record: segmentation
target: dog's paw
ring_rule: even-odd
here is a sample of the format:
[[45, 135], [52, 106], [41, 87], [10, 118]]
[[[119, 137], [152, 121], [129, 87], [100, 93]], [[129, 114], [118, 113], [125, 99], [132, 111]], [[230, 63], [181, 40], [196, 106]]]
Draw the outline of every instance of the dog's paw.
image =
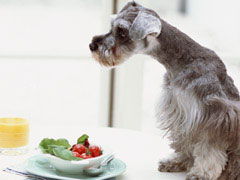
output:
[[186, 180], [209, 180], [209, 178], [204, 177], [197, 175], [193, 174], [189, 174], [188, 176], [187, 174]]
[[174, 161], [168, 161], [166, 162], [160, 162], [158, 168], [159, 171], [162, 172], [179, 172], [186, 171], [186, 169], [183, 165], [182, 163]]

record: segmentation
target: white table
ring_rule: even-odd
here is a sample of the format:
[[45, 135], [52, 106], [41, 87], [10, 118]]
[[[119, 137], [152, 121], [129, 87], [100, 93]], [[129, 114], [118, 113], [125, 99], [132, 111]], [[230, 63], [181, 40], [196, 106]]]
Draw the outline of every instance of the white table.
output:
[[[36, 148], [41, 140], [46, 137], [51, 138], [65, 138], [69, 139], [70, 143], [74, 143], [78, 137], [84, 133], [87, 133], [90, 137], [89, 142], [93, 141], [104, 146], [104, 145], [111, 146], [116, 154], [116, 158], [118, 158], [125, 162], [127, 166], [126, 171], [120, 176], [116, 178], [120, 180], [185, 180], [185, 173], [161, 173], [157, 170], [158, 166], [158, 162], [160, 158], [165, 158], [173, 151], [169, 149], [168, 142], [160, 136], [130, 130], [111, 128], [80, 128], [76, 126], [54, 127], [44, 127], [35, 125], [31, 127], [30, 140], [30, 151], [28, 154], [20, 156], [6, 156], [0, 155], [0, 169], [10, 165], [22, 162], [27, 160], [27, 158], [39, 152], [33, 149]], [[25, 178], [18, 176], [14, 175], [1, 171], [0, 174], [0, 180], [22, 180]]]

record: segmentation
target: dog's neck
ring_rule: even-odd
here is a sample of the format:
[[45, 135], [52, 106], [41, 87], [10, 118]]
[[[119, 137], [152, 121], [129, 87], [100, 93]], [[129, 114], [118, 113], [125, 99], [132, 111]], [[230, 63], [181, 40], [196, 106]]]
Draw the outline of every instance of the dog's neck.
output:
[[157, 39], [159, 43], [158, 44], [153, 50], [148, 53], [150, 55], [164, 65], [167, 70], [168, 74], [171, 74], [172, 77], [177, 76], [177, 75], [181, 70], [185, 69], [188, 64], [192, 63], [193, 57], [200, 56], [204, 55], [208, 50], [197, 43], [185, 34], [180, 31], [163, 20], [161, 19], [162, 24], [162, 28], [161, 33]]

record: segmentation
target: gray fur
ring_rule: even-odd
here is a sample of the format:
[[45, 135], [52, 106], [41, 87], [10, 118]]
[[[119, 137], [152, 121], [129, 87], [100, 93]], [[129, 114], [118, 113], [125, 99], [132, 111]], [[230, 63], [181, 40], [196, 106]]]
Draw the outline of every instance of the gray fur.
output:
[[[232, 80], [228, 75], [224, 64], [215, 52], [202, 46], [183, 33], [160, 18], [155, 12], [140, 5], [134, 2], [130, 2], [119, 13], [112, 23], [112, 28], [110, 32], [104, 35], [94, 37], [90, 46], [94, 57], [100, 63], [106, 66], [114, 66], [119, 64], [132, 55], [139, 53], [148, 54], [165, 66], [167, 72], [164, 77], [164, 84], [162, 100], [158, 109], [158, 118], [162, 129], [165, 129], [171, 141], [171, 146], [175, 151], [175, 156], [170, 160], [160, 162], [159, 167], [159, 171], [180, 171], [187, 170], [188, 174], [186, 179], [211, 180], [240, 180], [240, 98], [239, 93]], [[155, 36], [150, 33], [145, 33], [140, 39], [139, 34], [135, 34], [137, 38], [133, 38], [134, 32], [131, 36], [131, 28], [135, 21], [136, 17], [140, 18], [142, 11], [144, 15], [148, 14], [153, 19], [158, 19], [160, 23], [158, 37]], [[143, 28], [141, 24], [133, 28], [137, 31]], [[145, 27], [147, 28], [156, 25], [156, 23], [150, 24]], [[97, 45], [97, 49], [91, 48]]]
[[148, 13], [144, 11], [140, 11], [137, 16], [134, 20], [129, 30], [129, 35], [131, 39], [131, 40], [135, 41], [144, 39], [147, 35], [151, 34], [157, 36], [155, 37], [159, 36], [159, 35], [161, 31], [161, 23], [159, 19], [151, 14]]

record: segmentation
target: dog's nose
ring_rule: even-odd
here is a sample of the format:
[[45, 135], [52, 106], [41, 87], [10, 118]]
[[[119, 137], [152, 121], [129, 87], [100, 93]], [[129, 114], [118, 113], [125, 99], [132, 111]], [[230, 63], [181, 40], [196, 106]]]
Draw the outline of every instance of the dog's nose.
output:
[[95, 43], [91, 43], [90, 42], [89, 47], [91, 51], [96, 51], [98, 49], [98, 45]]

